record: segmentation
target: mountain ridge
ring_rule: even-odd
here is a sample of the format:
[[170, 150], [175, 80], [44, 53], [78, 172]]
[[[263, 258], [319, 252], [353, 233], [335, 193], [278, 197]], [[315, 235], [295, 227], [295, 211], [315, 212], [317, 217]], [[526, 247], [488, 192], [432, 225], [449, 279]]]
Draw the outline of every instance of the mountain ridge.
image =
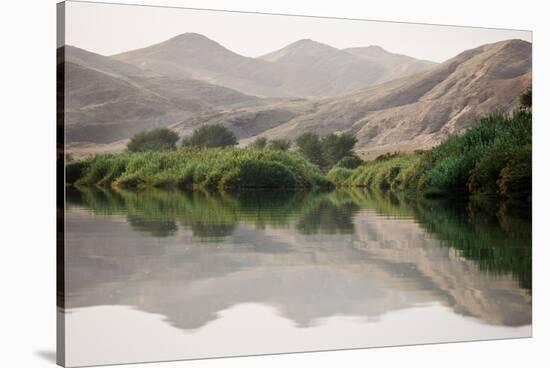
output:
[[[285, 113], [291, 117], [286, 121], [266, 130], [258, 135], [269, 139], [294, 138], [303, 132], [315, 132], [322, 134], [333, 132], [350, 132], [358, 137], [357, 149], [365, 154], [428, 148], [440, 142], [451, 135], [459, 133], [471, 126], [481, 117], [497, 110], [507, 113], [517, 107], [521, 93], [531, 85], [531, 43], [519, 40], [507, 40], [467, 50], [429, 70], [374, 86], [364, 90], [340, 96], [286, 104], [282, 102], [275, 105], [253, 109], [256, 115], [263, 115], [263, 124], [268, 127], [266, 114], [276, 109], [278, 118]], [[246, 124], [255, 125], [255, 120], [249, 118], [251, 110], [241, 109], [225, 116], [221, 114], [206, 123], [222, 123], [232, 129], [239, 124], [239, 132], [246, 132]], [[241, 135], [241, 145], [246, 145], [257, 136], [248, 137]], [[173, 126], [177, 131], [187, 124], [183, 122]]]
[[[294, 139], [299, 134], [310, 131], [322, 134], [333, 132], [350, 132], [358, 137], [357, 150], [368, 157], [378, 153], [429, 148], [449, 136], [464, 131], [482, 116], [498, 110], [506, 113], [515, 108], [521, 93], [532, 84], [531, 43], [520, 40], [506, 40], [465, 50], [454, 57], [413, 74], [334, 96], [299, 98], [259, 98], [200, 79], [192, 79], [177, 71], [178, 78], [137, 62], [127, 63], [124, 57], [111, 58], [68, 46], [67, 111], [67, 127], [69, 142], [111, 143], [128, 138], [136, 131], [167, 125], [184, 136], [203, 124], [222, 124], [234, 131], [243, 146], [257, 137]], [[403, 55], [389, 53], [378, 45], [340, 50], [312, 40], [303, 39], [263, 56], [276, 62], [243, 57], [200, 34], [182, 34], [158, 44], [123, 54], [135, 57], [134, 51], [144, 50], [148, 53], [175, 53], [184, 58], [187, 52], [197, 53], [181, 47], [190, 44], [204, 44], [238, 61], [243, 73], [252, 65], [264, 65], [255, 72], [260, 74], [275, 70], [275, 80], [269, 75], [262, 76], [272, 83], [278, 79], [280, 68], [298, 73], [303, 69], [298, 64], [312, 55], [327, 54], [323, 61], [329, 63], [342, 57], [352, 64], [361, 57], [368, 58], [373, 54], [388, 58], [389, 68], [396, 57], [402, 60], [397, 65], [406, 66], [408, 61], [423, 62]], [[225, 56], [211, 61], [215, 67], [228, 61]], [[325, 80], [317, 80], [310, 87], [320, 88]], [[202, 58], [186, 60], [188, 64], [201, 63]], [[72, 130], [83, 120], [79, 135]], [[280, 86], [290, 86], [289, 81], [280, 80]], [[86, 145], [87, 152], [93, 151], [93, 146]], [[315, 72], [301, 77], [313, 78]], [[95, 132], [101, 124], [102, 134]], [[298, 86], [300, 78], [291, 82]], [[108, 125], [109, 120], [118, 122]], [[167, 50], [165, 44], [173, 45]]]
[[64, 108], [67, 143], [81, 142], [110, 143], [126, 138], [142, 130], [167, 126], [178, 120], [186, 118], [196, 113], [223, 108], [238, 107], [259, 103], [258, 97], [248, 96], [224, 87], [210, 85], [206, 82], [189, 79], [173, 79], [97, 54], [68, 45], [59, 49], [60, 61], [57, 68], [63, 68], [65, 79], [65, 101]]
[[[247, 94], [263, 97], [307, 98], [333, 96], [358, 90], [372, 85], [383, 79], [391, 79], [393, 71], [385, 68], [379, 63], [356, 56], [328, 45], [307, 39], [299, 40], [281, 49], [257, 58], [244, 57], [226, 48], [222, 45], [200, 34], [184, 33], [163, 42], [139, 49], [113, 55], [112, 58], [161, 74], [176, 78], [189, 77], [228, 87]], [[405, 69], [411, 72], [430, 67], [428, 64], [411, 65]], [[277, 58], [277, 55], [288, 55], [292, 52], [297, 57], [293, 60]]]

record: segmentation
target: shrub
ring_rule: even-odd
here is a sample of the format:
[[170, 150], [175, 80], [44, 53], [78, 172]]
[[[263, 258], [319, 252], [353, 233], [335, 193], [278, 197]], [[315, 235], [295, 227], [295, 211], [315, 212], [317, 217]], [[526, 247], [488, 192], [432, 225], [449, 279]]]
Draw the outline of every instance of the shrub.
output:
[[223, 175], [219, 183], [221, 187], [226, 189], [241, 188], [293, 188], [301, 186], [294, 173], [279, 162], [269, 161], [265, 162], [259, 161], [243, 161]]
[[353, 155], [353, 149], [358, 140], [352, 134], [344, 133], [339, 135], [332, 133], [321, 138], [320, 142], [323, 159], [327, 168], [331, 168], [344, 157]]
[[353, 152], [353, 148], [358, 140], [353, 135], [348, 133], [338, 134], [332, 133], [321, 137], [314, 133], [305, 133], [296, 138], [296, 144], [298, 148], [298, 152], [322, 169], [326, 171], [336, 165], [339, 161], [345, 157], [350, 157], [355, 156]]
[[67, 184], [71, 184], [75, 183], [78, 179], [82, 177], [84, 173], [89, 167], [92, 161], [89, 159], [85, 160], [67, 162], [65, 168], [65, 181]]
[[336, 184], [336, 185], [343, 186], [347, 184], [347, 180], [354, 174], [354, 170], [348, 168], [340, 167], [337, 166], [330, 170], [327, 175], [327, 179]]
[[249, 146], [250, 148], [255, 149], [265, 149], [267, 145], [267, 139], [264, 137], [257, 137]]
[[474, 168], [471, 172], [468, 181], [468, 189], [470, 193], [475, 195], [494, 196], [498, 195], [499, 191], [497, 183], [501, 172], [506, 163], [502, 158], [505, 153], [498, 150], [492, 150], [479, 159]]
[[213, 148], [233, 146], [237, 144], [237, 139], [233, 132], [232, 132], [227, 128], [221, 125], [218, 124], [214, 125], [206, 125], [194, 130], [190, 137], [185, 138], [182, 142], [182, 146], [194, 147]]
[[160, 129], [155, 129], [138, 133], [132, 137], [127, 145], [127, 150], [131, 152], [160, 151], [175, 149], [177, 141], [179, 140], [179, 135], [171, 130], [164, 128], [158, 128]]
[[283, 139], [274, 139], [269, 142], [268, 147], [269, 149], [287, 151], [291, 146], [291, 141]]
[[399, 155], [399, 153], [397, 152], [392, 152], [394, 153], [388, 152], [377, 156], [374, 161], [380, 162], [381, 161], [385, 161], [393, 158]]
[[338, 167], [350, 169], [354, 169], [358, 167], [363, 164], [364, 161], [362, 160], [357, 156], [353, 154], [352, 155], [346, 156], [339, 160], [335, 167]]
[[356, 169], [356, 172], [350, 180], [353, 185], [364, 186], [374, 189], [391, 190], [403, 190], [408, 189], [404, 185], [408, 180], [408, 176], [411, 175], [411, 168], [418, 163], [420, 159], [419, 155], [411, 154], [398, 154], [389, 159], [368, 162], [368, 163]]
[[295, 142], [299, 153], [312, 163], [316, 165], [321, 168], [325, 166], [325, 162], [323, 157], [321, 144], [320, 139], [318, 135], [314, 133], [304, 133], [297, 138]]
[[531, 145], [526, 145], [507, 154], [507, 160], [506, 164], [500, 173], [500, 177], [497, 182], [500, 194], [510, 199], [531, 201], [532, 181], [532, 150]]
[[521, 95], [520, 100], [520, 104], [522, 108], [529, 109], [532, 107], [532, 89], [530, 88], [527, 90]]

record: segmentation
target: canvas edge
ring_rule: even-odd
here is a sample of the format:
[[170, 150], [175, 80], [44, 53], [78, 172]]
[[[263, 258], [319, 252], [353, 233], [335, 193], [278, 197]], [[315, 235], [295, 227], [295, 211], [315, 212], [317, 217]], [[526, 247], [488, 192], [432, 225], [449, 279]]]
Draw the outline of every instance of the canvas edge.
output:
[[66, 6], [65, 2], [56, 3], [56, 206], [57, 210], [56, 233], [56, 307], [56, 363], [61, 366], [65, 366], [66, 362], [65, 345], [66, 341], [65, 328], [65, 315], [64, 311], [65, 303], [65, 200], [65, 124], [64, 110], [65, 98], [65, 72], [64, 68], [65, 54], [65, 16]]

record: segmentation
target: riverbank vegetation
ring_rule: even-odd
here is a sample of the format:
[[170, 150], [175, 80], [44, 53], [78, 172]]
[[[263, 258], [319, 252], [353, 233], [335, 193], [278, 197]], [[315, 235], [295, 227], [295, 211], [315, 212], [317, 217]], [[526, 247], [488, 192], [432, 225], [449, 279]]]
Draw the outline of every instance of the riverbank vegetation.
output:
[[387, 153], [369, 161], [362, 161], [353, 151], [357, 140], [351, 133], [321, 135], [306, 132], [293, 140], [257, 138], [246, 148], [237, 148], [237, 139], [233, 132], [221, 125], [206, 125], [196, 129], [177, 146], [180, 136], [169, 129], [157, 129], [137, 134], [129, 141], [127, 153], [98, 155], [82, 161], [66, 162], [66, 181], [70, 184], [89, 184], [127, 188], [166, 187], [220, 189], [259, 188], [305, 188], [328, 187], [332, 184], [344, 187], [364, 187], [374, 190], [389, 191], [423, 197], [442, 197], [475, 198], [479, 202], [486, 200], [509, 200], [527, 204], [531, 202], [531, 143], [532, 129], [531, 94], [530, 89], [520, 97], [521, 107], [511, 114], [493, 114], [480, 120], [464, 133], [451, 137], [432, 149], [407, 153]]
[[334, 168], [328, 173], [327, 178], [340, 186], [354, 186], [386, 191], [402, 192], [429, 197], [458, 197], [477, 196], [492, 199], [516, 200], [526, 202], [531, 202], [531, 148], [532, 118], [530, 109], [519, 109], [510, 115], [496, 114], [484, 118], [463, 134], [451, 137], [439, 145], [430, 150], [422, 152], [387, 154], [365, 163], [353, 170], [339, 167]]
[[326, 172], [343, 160], [347, 162], [347, 166], [351, 165], [355, 166], [363, 162], [353, 153], [353, 149], [357, 141], [356, 137], [349, 133], [337, 134], [332, 133], [324, 136], [320, 136], [314, 133], [305, 133], [296, 138], [295, 142], [297, 147], [297, 151], [311, 162], [315, 164], [321, 169]]
[[137, 188], [158, 187], [220, 189], [227, 190], [245, 188], [329, 188], [331, 184], [317, 168], [298, 154], [279, 150], [260, 150], [229, 148], [214, 148], [210, 149], [192, 148], [181, 148], [173, 151], [110, 154], [98, 155], [83, 161], [74, 161], [66, 164], [66, 180], [68, 184], [110, 186], [124, 188]]

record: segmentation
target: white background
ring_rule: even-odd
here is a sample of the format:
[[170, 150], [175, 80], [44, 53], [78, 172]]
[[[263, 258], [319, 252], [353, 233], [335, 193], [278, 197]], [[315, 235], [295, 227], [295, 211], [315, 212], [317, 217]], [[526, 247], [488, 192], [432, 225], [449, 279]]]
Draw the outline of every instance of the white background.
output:
[[[0, 339], [0, 366], [5, 367], [53, 367], [55, 347], [55, 27], [55, 0], [12, 1], [4, 3], [0, 14], [0, 91], [0, 232]], [[534, 339], [421, 346], [239, 358], [138, 365], [130, 367], [219, 367], [223, 368], [333, 366], [358, 367], [400, 366], [425, 367], [546, 367], [550, 362], [549, 294], [547, 284], [549, 280], [550, 241], [547, 229], [550, 223], [546, 209], [549, 205], [549, 183], [550, 95], [549, 13], [545, 1], [417, 0], [390, 1], [342, 0], [327, 2], [309, 0], [275, 0], [269, 1], [237, 0], [227, 1], [201, 0], [143, 1], [135, 0], [130, 3], [163, 4], [189, 7], [388, 20], [509, 28], [534, 30], [534, 162]]]

